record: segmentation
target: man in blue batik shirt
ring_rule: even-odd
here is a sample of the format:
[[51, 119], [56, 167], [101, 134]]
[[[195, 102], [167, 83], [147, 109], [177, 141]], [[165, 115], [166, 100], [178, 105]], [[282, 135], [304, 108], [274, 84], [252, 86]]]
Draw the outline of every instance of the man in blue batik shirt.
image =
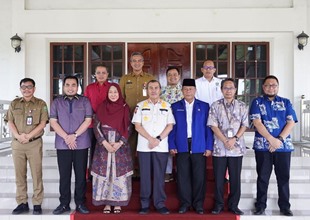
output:
[[273, 165], [274, 167], [277, 181], [279, 198], [278, 203], [281, 215], [293, 216], [290, 206], [289, 200], [290, 194], [289, 188], [290, 170], [291, 153], [294, 149], [290, 133], [294, 126], [298, 121], [290, 100], [277, 96], [279, 84], [278, 80], [274, 75], [269, 75], [263, 81], [263, 87], [264, 95], [253, 100], [250, 110], [250, 120], [252, 121], [255, 128], [255, 136], [253, 146], [254, 151], [255, 149], [256, 168], [258, 176], [257, 179], [257, 196], [255, 215], [263, 215], [266, 208], [268, 186]]

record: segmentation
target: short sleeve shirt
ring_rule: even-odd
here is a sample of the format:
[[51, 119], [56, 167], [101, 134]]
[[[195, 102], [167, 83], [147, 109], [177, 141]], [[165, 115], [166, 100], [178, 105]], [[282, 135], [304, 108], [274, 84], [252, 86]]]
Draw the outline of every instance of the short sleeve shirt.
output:
[[[83, 96], [76, 96], [70, 100], [67, 96], [62, 96], [55, 99], [52, 103], [50, 113], [50, 118], [57, 119], [58, 123], [67, 134], [73, 134], [80, 126], [84, 122], [85, 118], [92, 118], [92, 108], [90, 102], [88, 98]], [[87, 131], [84, 132], [77, 137], [77, 149], [85, 149], [89, 147], [91, 143], [90, 142], [90, 138]], [[55, 141], [55, 145], [56, 149], [65, 150], [69, 149], [63, 138], [56, 133]]]
[[223, 96], [221, 90], [221, 79], [215, 77], [214, 76], [210, 82], [203, 76], [203, 77], [196, 79], [196, 93], [195, 97], [200, 100], [206, 102], [211, 106], [211, 104], [215, 101], [219, 100], [219, 99], [223, 98]]
[[[46, 103], [42, 100], [38, 98], [34, 97], [32, 97], [28, 102], [26, 101], [22, 98], [17, 98], [11, 102], [7, 113], [4, 119], [5, 121], [9, 121], [13, 122], [16, 127], [17, 131], [20, 133], [24, 133], [28, 134], [29, 133], [34, 129], [43, 121], [48, 122], [49, 118], [48, 117], [48, 111]], [[44, 132], [43, 129], [40, 134], [37, 135], [37, 137], [42, 136]]]
[[[270, 134], [274, 137], [278, 137], [286, 125], [287, 121], [291, 121], [298, 122], [296, 114], [291, 103], [288, 99], [277, 96], [271, 101], [268, 97], [264, 95], [253, 100], [250, 110], [250, 120], [252, 121], [256, 119], [260, 119]], [[254, 139], [253, 148], [258, 151], [268, 151], [269, 147], [269, 142], [257, 131], [255, 131], [255, 135]], [[293, 146], [290, 134], [284, 141], [279, 149], [275, 150], [278, 152], [289, 152], [294, 150], [294, 146]]]
[[[210, 126], [218, 127], [224, 136], [227, 137], [227, 130], [232, 129], [234, 135], [236, 135], [238, 131], [241, 126], [248, 127], [248, 109], [245, 103], [239, 100], [235, 100], [229, 105], [224, 98], [214, 102], [211, 107], [208, 120], [207, 125]], [[242, 136], [238, 139], [240, 140], [235, 142], [235, 147], [232, 151], [225, 148], [224, 144], [218, 137], [214, 135], [215, 140], [214, 145], [213, 156], [220, 157], [234, 157], [241, 156], [245, 154], [246, 148], [244, 137]]]
[[181, 84], [177, 84], [177, 85], [173, 87], [168, 85], [169, 86], [164, 87], [162, 90], [161, 98], [165, 101], [166, 101], [171, 104], [176, 103], [174, 102], [180, 101], [183, 97], [182, 88]]
[[[169, 103], [162, 100], [160, 100], [154, 105], [150, 100], [146, 100], [138, 103], [133, 116], [132, 123], [140, 123], [145, 130], [153, 137], [157, 137], [165, 129], [168, 124], [175, 124], [175, 120]], [[156, 148], [150, 149], [148, 146], [148, 140], [139, 134], [138, 139], [137, 151], [144, 152], [168, 152], [168, 137], [164, 138]]]

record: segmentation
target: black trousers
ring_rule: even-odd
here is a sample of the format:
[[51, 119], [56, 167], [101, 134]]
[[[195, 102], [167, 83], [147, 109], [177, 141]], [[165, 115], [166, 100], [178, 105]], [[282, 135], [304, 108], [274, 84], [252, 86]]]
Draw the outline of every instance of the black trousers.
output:
[[289, 184], [290, 176], [290, 172], [291, 152], [273, 152], [275, 153], [255, 151], [256, 166], [256, 170], [258, 175], [257, 180], [257, 200], [255, 205], [258, 210], [259, 208], [264, 209], [267, 207], [267, 194], [270, 177], [273, 167], [274, 166], [278, 189], [278, 205], [280, 209], [289, 209], [291, 205], [290, 205], [289, 201], [290, 195]]
[[[153, 200], [155, 208], [158, 209], [165, 207], [166, 194], [165, 193], [165, 183], [164, 179], [169, 153], [155, 152], [138, 152], [138, 155], [140, 167], [140, 196], [141, 208], [148, 208], [150, 205], [150, 201], [152, 193], [152, 184], [153, 186]], [[152, 172], [153, 174], [153, 185], [152, 182]]]
[[178, 195], [180, 202], [180, 206], [184, 206], [188, 207], [192, 206], [195, 210], [203, 208], [205, 198], [206, 188], [206, 157], [201, 153], [189, 154], [191, 153], [177, 153], [176, 155], [177, 177], [177, 181]]
[[86, 175], [87, 165], [88, 149], [84, 149], [82, 150], [57, 150], [57, 158], [60, 177], [60, 187], [59, 185], [60, 196], [59, 200], [62, 205], [69, 205], [71, 200], [71, 186], [72, 164], [74, 169], [75, 177], [75, 187], [74, 200], [77, 206], [85, 202], [86, 184]]
[[214, 193], [215, 197], [215, 207], [224, 207], [224, 187], [226, 171], [228, 168], [229, 178], [229, 184], [230, 190], [228, 200], [228, 207], [232, 209], [237, 208], [240, 200], [241, 192], [241, 174], [242, 162], [243, 156], [235, 157], [213, 157], [213, 169], [215, 180], [215, 189]]

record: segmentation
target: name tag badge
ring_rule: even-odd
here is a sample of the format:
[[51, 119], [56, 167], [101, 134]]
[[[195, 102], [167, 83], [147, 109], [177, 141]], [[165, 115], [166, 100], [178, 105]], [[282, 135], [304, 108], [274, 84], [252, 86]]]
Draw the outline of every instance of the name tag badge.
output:
[[232, 138], [234, 135], [233, 134], [233, 130], [234, 129], [230, 128], [228, 129], [227, 130], [227, 136], [228, 138]]
[[143, 96], [147, 96], [147, 90], [144, 88], [142, 92], [143, 92]]
[[28, 126], [32, 125], [33, 121], [33, 117], [31, 116], [27, 116], [26, 121], [26, 125]]

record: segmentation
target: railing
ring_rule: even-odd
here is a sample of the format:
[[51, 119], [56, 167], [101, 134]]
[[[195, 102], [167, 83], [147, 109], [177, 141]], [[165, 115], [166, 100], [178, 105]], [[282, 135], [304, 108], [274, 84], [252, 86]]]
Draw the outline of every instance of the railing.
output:
[[4, 100], [0, 100], [0, 118], [1, 116], [0, 125], [0, 144], [1, 142], [10, 141], [12, 138], [12, 136], [8, 126], [6, 122], [4, 122], [4, 117], [9, 107], [10, 101]]
[[306, 97], [302, 96], [301, 101], [301, 128], [300, 132], [301, 136], [301, 140], [305, 140], [310, 141], [310, 100], [304, 100], [304, 98]]

